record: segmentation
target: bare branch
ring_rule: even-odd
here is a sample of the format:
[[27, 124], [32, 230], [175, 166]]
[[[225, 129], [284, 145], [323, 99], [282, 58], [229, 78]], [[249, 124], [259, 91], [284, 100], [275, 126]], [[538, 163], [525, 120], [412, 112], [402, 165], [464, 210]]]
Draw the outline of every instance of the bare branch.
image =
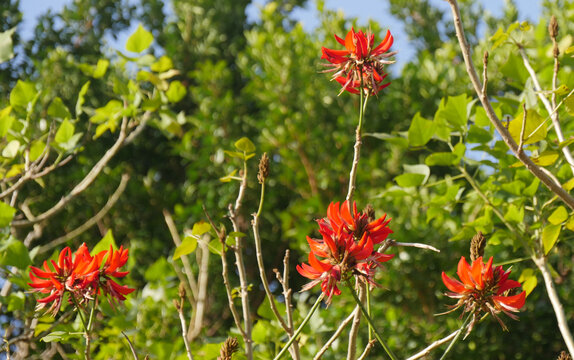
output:
[[434, 349], [452, 340], [461, 330], [460, 329], [455, 331], [449, 335], [443, 338], [432, 343], [424, 349], [418, 353], [406, 359], [407, 360], [414, 360], [422, 358], [428, 355]]
[[574, 210], [574, 198], [563, 188], [557, 184], [540, 169], [524, 152], [520, 152], [518, 146], [507, 130], [498, 118], [494, 111], [486, 93], [482, 92], [482, 86], [475, 69], [463, 29], [457, 2], [456, 0], [447, 0], [451, 7], [456, 33], [465, 63], [467, 72], [475, 90], [478, 95], [488, 117], [507, 145], [515, 155], [525, 166], [532, 174], [538, 178], [567, 205]]
[[344, 329], [355, 317], [358, 312], [359, 315], [361, 311], [358, 305], [357, 305], [354, 310], [346, 319], [342, 321], [338, 328], [331, 337], [324, 345], [315, 356], [312, 360], [319, 360], [330, 347], [335, 340], [341, 335]]
[[90, 228], [103, 218], [116, 203], [124, 191], [130, 178], [129, 174], [125, 173], [121, 178], [120, 183], [114, 193], [111, 195], [106, 203], [98, 213], [77, 228], [60, 237], [50, 241], [47, 244], [40, 247], [37, 253], [43, 253], [49, 251], [58, 246], [78, 236]]
[[[356, 342], [360, 323], [361, 317], [361, 311], [359, 311], [354, 314], [352, 325], [349, 334], [349, 338], [347, 356], [347, 360], [354, 360], [356, 355]], [[358, 298], [362, 303], [365, 299], [365, 291], [363, 283], [357, 281], [357, 285], [359, 293]], [[351, 292], [356, 290], [350, 289]]]

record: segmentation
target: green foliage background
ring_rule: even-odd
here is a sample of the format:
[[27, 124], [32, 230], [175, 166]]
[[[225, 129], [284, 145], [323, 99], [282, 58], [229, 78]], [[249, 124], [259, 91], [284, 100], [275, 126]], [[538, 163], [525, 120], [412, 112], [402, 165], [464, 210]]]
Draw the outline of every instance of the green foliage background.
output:
[[[34, 199], [30, 206], [37, 212], [48, 208], [79, 181], [116, 138], [109, 130], [93, 141], [95, 125], [88, 119], [111, 100], [119, 100], [136, 67], [147, 69], [144, 60], [128, 66], [120, 55], [108, 47], [106, 41], [139, 22], [153, 34], [154, 43], [145, 53], [169, 58], [179, 73], [169, 81], [179, 81], [187, 91], [180, 101], [169, 101], [155, 114], [141, 135], [120, 151], [94, 184], [47, 225], [29, 249], [40, 246], [82, 224], [100, 209], [117, 186], [121, 173], [129, 173], [132, 181], [114, 208], [93, 228], [69, 242], [73, 247], [85, 242], [92, 248], [111, 228], [116, 242], [130, 248], [129, 276], [125, 282], [136, 289], [119, 313], [107, 308], [96, 344], [96, 359], [124, 359], [131, 355], [119, 331], [128, 333], [138, 351], [155, 359], [185, 359], [178, 316], [171, 302], [177, 297], [179, 261], [172, 259], [175, 247], [161, 212], [165, 209], [173, 214], [180, 234], [204, 218], [203, 205], [217, 222], [231, 228], [225, 212], [237, 195], [238, 183], [218, 180], [242, 166], [240, 160], [224, 154], [244, 135], [255, 143], [257, 156], [248, 162], [248, 187], [240, 217], [241, 228], [250, 238], [249, 222], [258, 205], [257, 160], [266, 151], [272, 160], [261, 224], [265, 263], [269, 279], [275, 279], [271, 269], [282, 267], [284, 250], [291, 249], [291, 286], [296, 292], [306, 281], [293, 270], [307, 255], [306, 235], [318, 236], [314, 220], [323, 216], [330, 201], [344, 201], [353, 152], [354, 130], [358, 116], [358, 98], [345, 93], [338, 97], [339, 86], [322, 73], [321, 46], [337, 48], [332, 34], [344, 35], [351, 26], [371, 29], [380, 40], [386, 25], [351, 18], [324, 8], [319, 0], [320, 27], [308, 31], [293, 19], [292, 11], [307, 3], [301, 0], [267, 2], [257, 22], [248, 22], [245, 12], [249, 0], [172, 0], [168, 5], [160, 0], [75, 0], [60, 13], [47, 13], [38, 20], [33, 39], [25, 42], [20, 36], [22, 16], [18, 0], [0, 4], [0, 32], [18, 26], [13, 37], [15, 58], [0, 65], [0, 110], [8, 106], [17, 80], [29, 81], [40, 95], [38, 109], [31, 121], [39, 123], [56, 96], [70, 109], [74, 109], [80, 89], [88, 80], [92, 81], [85, 98], [87, 110], [76, 119], [74, 131], [87, 134], [75, 159], [45, 179], [43, 184], [31, 182], [22, 189], [19, 197]], [[400, 72], [390, 66], [392, 85], [369, 102], [355, 198], [361, 208], [370, 202], [380, 217], [384, 211], [392, 218], [393, 238], [401, 242], [423, 242], [441, 249], [441, 254], [410, 248], [395, 248], [396, 256], [377, 277], [382, 287], [373, 291], [374, 317], [397, 355], [403, 359], [459, 327], [457, 315], [435, 316], [453, 302], [442, 294], [441, 270], [453, 275], [460, 256], [468, 256], [468, 241], [478, 229], [491, 238], [485, 256], [496, 256], [495, 263], [529, 258], [516, 233], [508, 231], [459, 173], [464, 166], [495, 205], [515, 223], [543, 227], [544, 220], [536, 220], [529, 211], [553, 198], [525, 169], [507, 167], [515, 161], [492, 132], [473, 96], [454, 33], [450, 14], [432, 6], [428, 0], [389, 0], [392, 14], [401, 19], [417, 53]], [[511, 332], [503, 332], [496, 322], [489, 318], [453, 350], [452, 358], [483, 359], [554, 359], [564, 346], [539, 274], [539, 283], [531, 293], [519, 322], [506, 320]], [[476, 63], [481, 64], [483, 50], [490, 50], [489, 93], [498, 99], [497, 112], [515, 118], [522, 102], [535, 103], [535, 96], [512, 45], [494, 48], [491, 36], [518, 20], [514, 1], [507, 1], [502, 17], [485, 16], [477, 2], [460, 1]], [[559, 19], [562, 49], [572, 45], [574, 30], [574, 1], [543, 1], [543, 11], [529, 31], [515, 30], [527, 45], [542, 82], [550, 84], [553, 62], [546, 27], [552, 13]], [[191, 346], [201, 360], [217, 357], [221, 341], [235, 333], [221, 278], [221, 262], [213, 254], [210, 259], [207, 315], [201, 336]], [[263, 292], [260, 288], [252, 241], [248, 240], [245, 250], [252, 306], [257, 315], [254, 333], [256, 359], [271, 359], [285, 339], [265, 309]], [[303, 358], [309, 358], [353, 308], [353, 299], [345, 293], [315, 317], [302, 341]], [[568, 320], [574, 318], [572, 270], [572, 233], [564, 222], [559, 242], [549, 255]], [[33, 316], [34, 296], [25, 293], [25, 269], [11, 296], [4, 297], [2, 328]], [[300, 321], [318, 293], [295, 293], [296, 320]], [[562, 56], [560, 83], [574, 88], [573, 58]], [[513, 264], [513, 277], [526, 276], [536, 267], [527, 260]], [[85, 70], [102, 59], [110, 62], [105, 75], [97, 78]], [[346, 352], [346, 338], [341, 338], [323, 358], [336, 359]], [[571, 178], [563, 159], [551, 165], [563, 183]], [[450, 150], [463, 142], [477, 148], [474, 156]], [[454, 162], [429, 161], [429, 155], [443, 152], [456, 157]], [[83, 344], [76, 338], [64, 340], [64, 348], [72, 354]], [[30, 350], [30, 358], [38, 358], [47, 345], [39, 340]], [[410, 176], [396, 179], [401, 175], [425, 169], [425, 184]], [[561, 205], [554, 201], [539, 211], [549, 216]], [[525, 191], [531, 184], [539, 193], [538, 206]], [[48, 254], [32, 254], [32, 263], [39, 264]], [[435, 126], [429, 134], [410, 123]], [[155, 84], [141, 82], [140, 90], [152, 92]], [[571, 120], [563, 123], [566, 134], [574, 130]], [[360, 344], [366, 344], [366, 327], [361, 330]], [[466, 112], [458, 122], [454, 114], [459, 108]], [[8, 244], [9, 226], [5, 226], [3, 245]], [[404, 166], [426, 164], [430, 166], [416, 170]], [[385, 358], [378, 350], [369, 358]], [[232, 271], [233, 287], [239, 284]], [[498, 158], [498, 164], [484, 153]]]

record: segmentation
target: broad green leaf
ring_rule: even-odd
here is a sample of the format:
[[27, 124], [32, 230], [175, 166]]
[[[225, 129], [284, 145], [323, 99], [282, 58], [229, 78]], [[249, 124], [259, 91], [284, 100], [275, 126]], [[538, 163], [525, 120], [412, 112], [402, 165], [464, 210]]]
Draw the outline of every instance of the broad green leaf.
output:
[[93, 256], [97, 254], [102, 251], [108, 251], [111, 245], [114, 250], [118, 249], [111, 229], [109, 229], [104, 236], [94, 247], [90, 253]]
[[11, 113], [12, 108], [13, 107], [9, 106], [0, 111], [0, 137], [1, 137], [5, 136], [12, 126], [13, 123], [15, 119], [14, 117], [10, 115]]
[[422, 117], [418, 111], [413, 118], [410, 126], [408, 132], [408, 138], [410, 146], [415, 147], [424, 146], [432, 137], [434, 133], [434, 126], [433, 122]]
[[12, 292], [8, 297], [8, 304], [7, 309], [8, 311], [12, 311], [23, 310], [25, 307], [25, 296], [24, 292], [20, 291], [16, 291], [18, 292]]
[[489, 38], [489, 40], [493, 42], [492, 49], [493, 50], [502, 45], [508, 38], [508, 34], [504, 31], [503, 31], [502, 27], [499, 27], [494, 35]]
[[546, 150], [537, 157], [533, 157], [532, 160], [534, 163], [540, 166], [549, 166], [553, 164], [557, 161], [559, 157], [559, 153], [556, 151], [550, 150]]
[[68, 142], [72, 137], [74, 135], [75, 127], [73, 124], [66, 119], [61, 124], [56, 133], [54, 138], [55, 142], [59, 144]]
[[105, 74], [108, 68], [110, 63], [109, 60], [105, 59], [99, 59], [97, 63], [93, 72], [92, 76], [97, 79], [103, 77]]
[[4, 148], [1, 153], [2, 157], [10, 159], [14, 158], [18, 153], [20, 146], [20, 142], [17, 140], [11, 140]]
[[33, 83], [18, 80], [16, 86], [12, 90], [10, 94], [10, 106], [17, 107], [15, 106], [26, 108], [31, 101], [33, 100], [37, 93], [35, 86]]
[[565, 225], [566, 228], [572, 231], [574, 231], [574, 216], [570, 216], [568, 220]]
[[559, 225], [548, 224], [544, 228], [542, 232], [542, 239], [544, 250], [546, 256], [554, 246], [560, 234], [561, 226]]
[[153, 36], [150, 31], [145, 30], [141, 24], [140, 24], [136, 30], [128, 39], [126, 45], [126, 49], [131, 52], [140, 53], [148, 48], [151, 44], [153, 40]]
[[176, 80], [174, 81], [173, 81], [169, 84], [169, 88], [166, 93], [168, 100], [173, 103], [176, 103], [183, 99], [187, 92], [186, 88], [182, 84], [180, 81]]
[[85, 102], [85, 96], [88, 90], [90, 85], [90, 81], [87, 81], [82, 87], [80, 90], [76, 104], [75, 110], [76, 116], [77, 118], [81, 114], [83, 109], [83, 105]]
[[491, 141], [492, 140], [492, 136], [489, 131], [485, 129], [475, 125], [471, 125], [467, 136], [467, 142], [472, 143], [485, 144]]
[[554, 210], [552, 214], [548, 217], [548, 221], [552, 224], [554, 225], [558, 225], [567, 220], [568, 218], [568, 213], [565, 207], [561, 205], [559, 207]]
[[218, 239], [214, 239], [208, 243], [208, 250], [212, 253], [219, 255], [222, 255], [222, 245], [220, 240]]
[[[532, 109], [527, 111], [526, 120], [524, 124], [524, 145], [535, 143], [546, 138], [547, 134], [545, 119], [538, 114], [535, 110]], [[509, 132], [518, 145], [520, 142], [520, 136], [523, 124], [524, 112], [520, 112], [509, 124]]]
[[228, 238], [241, 238], [246, 237], [246, 234], [241, 232], [237, 232], [233, 231], [235, 232], [231, 232], [228, 234]]
[[192, 235], [199, 236], [203, 235], [211, 230], [211, 225], [205, 221], [201, 220], [193, 225], [192, 232], [191, 230]]
[[522, 223], [522, 222], [524, 218], [524, 208], [522, 205], [519, 209], [515, 204], [510, 204], [506, 213], [504, 216], [504, 219], [512, 223]]
[[194, 252], [197, 247], [197, 237], [195, 236], [186, 236], [183, 240], [181, 244], [176, 248], [173, 256], [173, 260], [177, 260], [178, 259], [182, 256], [184, 256]]
[[61, 98], [57, 97], [52, 101], [48, 109], [48, 115], [64, 120], [65, 119], [71, 119], [71, 113], [63, 102]]
[[16, 212], [16, 209], [5, 203], [1, 201], [0, 202], [0, 228], [2, 228], [8, 226], [11, 222]]
[[438, 152], [429, 155], [425, 160], [425, 164], [429, 166], [447, 166], [456, 165], [460, 161], [460, 157], [454, 153], [446, 152]]
[[413, 187], [418, 186], [423, 184], [426, 175], [410, 173], [412, 174], [401, 174], [394, 178], [398, 185], [404, 188], [409, 187]]
[[531, 269], [524, 269], [521, 274], [518, 280], [522, 285], [522, 289], [526, 292], [526, 296], [528, 296], [533, 290], [536, 287], [537, 283], [537, 278], [535, 272]]
[[0, 32], [0, 64], [13, 58], [14, 55], [13, 50], [13, 45], [12, 36], [16, 29], [16, 26], [4, 32]]
[[534, 178], [531, 184], [522, 191], [522, 194], [526, 196], [534, 196], [536, 193], [538, 189], [540, 182], [541, 181], [537, 178]]
[[444, 107], [442, 108], [439, 106], [440, 117], [444, 118], [448, 123], [452, 124], [455, 128], [462, 129], [466, 129], [466, 126], [468, 118], [468, 107], [470, 100], [465, 93], [457, 96], [449, 96]]
[[170, 57], [164, 55], [154, 63], [151, 65], [150, 69], [155, 72], [158, 73], [164, 72], [169, 70], [173, 68], [173, 63]]
[[508, 59], [504, 65], [500, 68], [500, 72], [507, 78], [512, 82], [516, 82], [522, 86], [526, 81], [529, 77], [528, 71], [524, 67], [523, 61], [519, 55], [509, 52], [507, 55]]
[[408, 146], [408, 139], [405, 138], [400, 136], [397, 136], [385, 133], [366, 133], [362, 135], [367, 138], [367, 136], [372, 137], [388, 142], [388, 143], [397, 145], [402, 148], [407, 148]]
[[29, 155], [30, 161], [34, 161], [38, 159], [44, 152], [46, 145], [45, 143], [39, 140], [38, 141], [34, 141], [30, 147], [30, 151]]
[[11, 237], [0, 246], [0, 266], [14, 266], [22, 270], [27, 268], [31, 263], [31, 261], [28, 250], [24, 244], [20, 241]]
[[255, 151], [256, 149], [255, 145], [251, 142], [251, 140], [246, 137], [242, 137], [242, 138], [236, 141], [234, 145], [237, 149], [242, 151], [245, 153], [251, 153]]

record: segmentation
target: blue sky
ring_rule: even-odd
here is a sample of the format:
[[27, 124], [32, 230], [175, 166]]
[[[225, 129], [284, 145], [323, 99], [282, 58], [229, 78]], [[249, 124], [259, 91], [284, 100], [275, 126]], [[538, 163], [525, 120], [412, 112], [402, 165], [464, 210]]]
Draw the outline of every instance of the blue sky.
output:
[[[397, 58], [398, 62], [396, 68], [401, 68], [414, 53], [414, 49], [403, 30], [401, 22], [390, 15], [389, 8], [387, 1], [379, 0], [325, 0], [325, 6], [330, 9], [341, 10], [348, 16], [360, 18], [360, 23], [367, 23], [369, 19], [373, 19], [385, 27], [391, 28], [395, 39], [395, 47], [402, 50]], [[72, 2], [72, 0], [21, 0], [21, 8], [24, 18], [23, 24], [24, 28], [22, 34], [26, 40], [33, 36], [33, 28], [36, 18], [48, 10], [59, 11], [64, 5]], [[519, 0], [515, 2], [519, 8], [519, 19], [535, 21], [541, 11], [541, 0]], [[294, 14], [302, 23], [305, 28], [310, 29], [318, 24], [315, 10], [315, 2], [310, 0], [306, 9], [297, 10]], [[480, 0], [486, 10], [496, 15], [501, 13], [504, 6], [504, 0]], [[263, 4], [266, 0], [255, 0], [253, 5], [248, 8], [248, 16], [252, 19], [256, 19], [259, 13], [258, 4]], [[128, 31], [115, 42], [109, 42], [111, 46], [122, 50], [130, 31]], [[434, 5], [447, 10], [449, 5], [443, 0], [430, 0]]]

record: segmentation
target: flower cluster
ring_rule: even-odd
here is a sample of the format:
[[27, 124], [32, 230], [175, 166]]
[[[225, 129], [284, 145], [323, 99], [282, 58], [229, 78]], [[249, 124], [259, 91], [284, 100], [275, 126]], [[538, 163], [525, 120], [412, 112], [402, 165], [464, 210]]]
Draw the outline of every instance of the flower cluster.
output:
[[462, 256], [458, 264], [457, 274], [460, 280], [453, 279], [449, 277], [443, 272], [442, 279], [445, 285], [451, 292], [445, 294], [452, 298], [459, 299], [450, 312], [462, 307], [464, 308], [464, 312], [470, 312], [473, 317], [468, 329], [469, 333], [478, 320], [481, 312], [489, 313], [496, 318], [505, 331], [507, 328], [497, 314], [503, 312], [513, 319], [517, 320], [517, 316], [511, 313], [516, 312], [524, 306], [526, 294], [524, 291], [514, 295], [509, 295], [509, 290], [521, 287], [520, 283], [514, 280], [509, 279], [510, 269], [504, 271], [501, 265], [493, 268], [493, 258], [491, 257], [485, 264], [482, 257], [475, 259], [470, 266]]
[[112, 305], [116, 300], [124, 301], [126, 295], [135, 290], [117, 283], [112, 278], [124, 278], [129, 272], [122, 272], [117, 270], [125, 265], [128, 259], [128, 250], [122, 247], [114, 251], [112, 247], [108, 250], [100, 252], [92, 257], [86, 245], [82, 244], [74, 254], [68, 246], [59, 253], [58, 261], [51, 260], [52, 269], [45, 260], [42, 269], [31, 266], [30, 276], [32, 291], [47, 294], [44, 298], [38, 299], [38, 311], [52, 303], [47, 311], [53, 315], [59, 311], [66, 292], [70, 297], [70, 302], [81, 304], [89, 300], [95, 299], [102, 292], [109, 300]]
[[389, 85], [391, 82], [383, 84], [383, 81], [387, 75], [384, 71], [384, 66], [395, 62], [387, 59], [397, 53], [395, 52], [388, 52], [393, 43], [393, 38], [389, 30], [387, 32], [385, 38], [378, 46], [374, 47], [374, 35], [369, 32], [366, 34], [361, 31], [357, 32], [352, 28], [347, 34], [344, 40], [336, 35], [335, 38], [341, 45], [345, 46], [345, 50], [335, 50], [322, 47], [322, 58], [328, 61], [331, 68], [326, 72], [334, 72], [333, 79], [342, 85], [341, 93], [347, 91], [357, 95], [362, 87], [365, 92], [377, 94], [381, 90]]
[[322, 239], [314, 239], [306, 237], [311, 249], [308, 258], [309, 264], [304, 263], [297, 266], [298, 273], [312, 280], [302, 290], [308, 290], [321, 282], [321, 288], [327, 299], [325, 303], [329, 304], [333, 296], [341, 293], [337, 286], [340, 281], [355, 275], [369, 283], [375, 285], [373, 277], [376, 270], [382, 263], [391, 259], [394, 255], [383, 254], [375, 250], [374, 246], [383, 242], [392, 231], [388, 226], [390, 219], [386, 219], [386, 214], [375, 221], [368, 211], [358, 212], [354, 201], [351, 210], [349, 202], [345, 201], [341, 206], [338, 202], [330, 204], [327, 211], [327, 218], [318, 220], [319, 228]]

